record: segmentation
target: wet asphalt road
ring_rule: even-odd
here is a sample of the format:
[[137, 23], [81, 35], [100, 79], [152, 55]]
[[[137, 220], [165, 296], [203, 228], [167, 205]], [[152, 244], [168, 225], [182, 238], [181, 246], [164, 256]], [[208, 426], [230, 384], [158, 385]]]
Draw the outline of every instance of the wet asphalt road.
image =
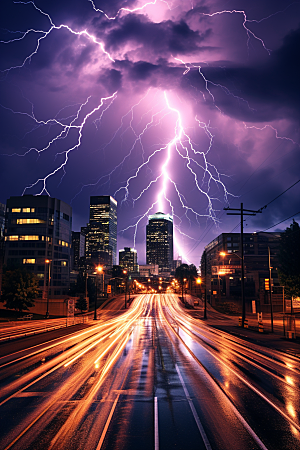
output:
[[117, 315], [106, 310], [94, 326], [79, 330], [71, 335], [48, 341], [41, 345], [0, 358], [0, 449], [40, 450], [51, 449], [85, 450], [116, 449], [187, 449], [246, 450], [250, 449], [295, 450], [300, 448], [300, 423], [299, 410], [300, 361], [297, 357], [261, 347], [207, 326], [201, 320], [188, 316], [174, 295], [145, 295], [137, 296], [127, 311]]

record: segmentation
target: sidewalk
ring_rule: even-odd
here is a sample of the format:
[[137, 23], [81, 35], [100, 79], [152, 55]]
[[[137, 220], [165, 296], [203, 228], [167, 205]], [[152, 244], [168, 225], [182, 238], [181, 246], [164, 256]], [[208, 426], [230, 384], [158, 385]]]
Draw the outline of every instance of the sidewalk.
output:
[[300, 358], [300, 339], [298, 338], [295, 340], [287, 339], [282, 335], [277, 334], [279, 333], [271, 333], [267, 332], [261, 333], [255, 330], [242, 328], [238, 326], [215, 324], [211, 324], [209, 318], [205, 323], [213, 327], [221, 330], [245, 340], [262, 346], [276, 350], [287, 353]]
[[257, 316], [253, 314], [247, 314], [246, 317], [248, 320], [249, 328], [242, 328], [239, 324], [239, 317], [224, 314], [217, 311], [209, 304], [207, 306], [207, 319], [203, 321], [203, 306], [199, 300], [199, 306], [195, 306], [194, 309], [186, 309], [187, 313], [201, 320], [208, 325], [215, 328], [223, 331], [250, 342], [259, 345], [286, 353], [300, 358], [300, 330], [299, 325], [296, 329], [297, 333], [297, 339], [286, 339], [283, 332], [283, 327], [282, 314], [274, 315], [274, 333], [271, 332], [271, 324], [270, 315], [265, 315], [263, 320], [264, 326], [264, 332], [258, 332], [258, 325]]

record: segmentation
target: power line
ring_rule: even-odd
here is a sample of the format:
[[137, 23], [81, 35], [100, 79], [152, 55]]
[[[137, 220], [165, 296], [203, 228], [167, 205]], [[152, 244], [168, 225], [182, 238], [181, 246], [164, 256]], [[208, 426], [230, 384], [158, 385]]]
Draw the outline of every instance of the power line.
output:
[[273, 202], [285, 193], [290, 189], [296, 185], [296, 184], [300, 182], [300, 179], [297, 181], [292, 185], [276, 197], [261, 208], [259, 209], [262, 210], [266, 208], [267, 208], [267, 206]]
[[300, 211], [296, 213], [285, 219], [284, 219], [281, 221], [271, 226], [264, 230], [261, 231], [266, 231], [287, 220], [288, 220], [293, 217], [298, 216], [296, 215], [300, 214]]

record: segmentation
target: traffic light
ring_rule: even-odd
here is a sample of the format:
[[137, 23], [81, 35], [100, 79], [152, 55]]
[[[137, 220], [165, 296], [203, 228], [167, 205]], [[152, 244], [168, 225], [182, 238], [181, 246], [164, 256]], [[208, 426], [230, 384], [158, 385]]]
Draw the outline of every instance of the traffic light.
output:
[[265, 279], [265, 290], [269, 291], [270, 289], [270, 280], [269, 279]]

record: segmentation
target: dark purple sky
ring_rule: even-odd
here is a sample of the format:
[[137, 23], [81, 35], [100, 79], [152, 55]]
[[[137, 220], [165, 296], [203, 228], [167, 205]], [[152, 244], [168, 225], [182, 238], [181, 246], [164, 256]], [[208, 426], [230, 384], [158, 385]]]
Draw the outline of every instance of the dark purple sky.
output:
[[[180, 0], [146, 2], [142, 1], [40, 0], [35, 2], [17, 2], [2, 0], [0, 7], [1, 34], [0, 83], [1, 89], [0, 200], [3, 204], [12, 195], [49, 193], [73, 206], [73, 228], [78, 231], [88, 220], [90, 195], [113, 195], [118, 202], [118, 248], [136, 245], [140, 264], [145, 263], [145, 227], [148, 215], [161, 210], [174, 216], [176, 243], [174, 257], [183, 256], [185, 261], [198, 265], [204, 246], [222, 232], [238, 231], [239, 218], [225, 215], [224, 206], [239, 208], [242, 201], [246, 209], [258, 210], [299, 180], [300, 170], [299, 120], [300, 114], [300, 2], [281, 0], [190, 1]], [[256, 216], [247, 218], [244, 231], [280, 230], [290, 225], [293, 216], [299, 221], [300, 201], [300, 182]]]

